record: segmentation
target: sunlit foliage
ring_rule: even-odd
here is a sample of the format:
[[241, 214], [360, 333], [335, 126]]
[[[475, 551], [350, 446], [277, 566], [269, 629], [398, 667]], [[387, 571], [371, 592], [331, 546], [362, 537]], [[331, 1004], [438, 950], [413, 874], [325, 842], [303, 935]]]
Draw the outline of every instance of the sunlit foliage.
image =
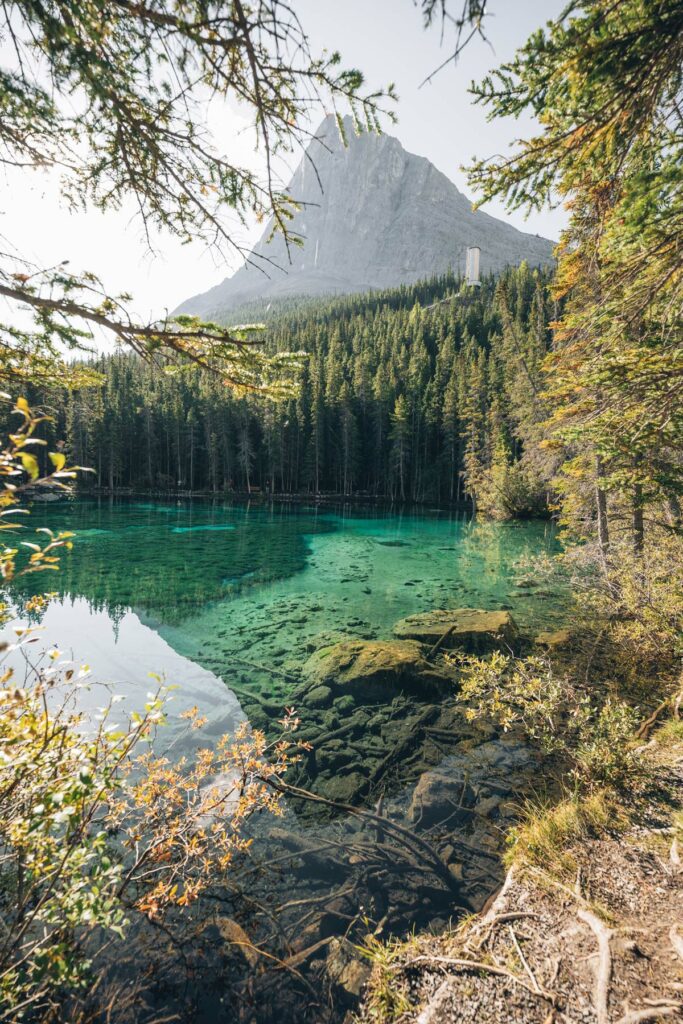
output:
[[540, 133], [518, 144], [511, 156], [474, 164], [470, 177], [485, 199], [502, 195], [512, 207], [538, 208], [561, 197], [570, 210], [570, 224], [562, 239], [556, 292], [566, 300], [564, 315], [556, 326], [554, 351], [546, 363], [546, 395], [550, 410], [550, 442], [562, 456], [560, 483], [565, 494], [565, 520], [581, 533], [590, 535], [595, 520], [604, 556], [612, 533], [629, 529], [635, 548], [642, 549], [648, 524], [665, 516], [674, 530], [680, 527], [679, 496], [683, 487], [680, 441], [683, 429], [683, 364], [681, 360], [681, 236], [683, 228], [683, 116], [682, 112], [683, 12], [677, 0], [650, 3], [643, 0], [592, 1], [568, 6], [559, 19], [533, 34], [513, 59], [472, 89], [494, 118], [532, 112], [541, 124]]
[[637, 709], [627, 702], [593, 688], [579, 685], [567, 675], [554, 669], [551, 663], [538, 657], [519, 659], [496, 651], [488, 660], [470, 656], [453, 658], [462, 673], [462, 699], [470, 703], [465, 716], [473, 720], [483, 715], [490, 716], [506, 731], [514, 729], [536, 744], [545, 755], [553, 759], [557, 776], [589, 788], [598, 785], [634, 785], [641, 768], [634, 738], [638, 717]]

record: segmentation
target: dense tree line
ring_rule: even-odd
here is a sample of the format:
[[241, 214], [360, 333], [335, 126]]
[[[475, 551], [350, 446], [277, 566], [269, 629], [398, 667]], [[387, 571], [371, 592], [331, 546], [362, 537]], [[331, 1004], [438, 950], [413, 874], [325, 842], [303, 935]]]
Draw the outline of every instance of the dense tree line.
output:
[[[98, 360], [93, 368], [103, 373], [102, 386], [72, 390], [65, 396], [35, 396], [56, 411], [55, 431], [65, 438], [70, 460], [95, 470], [86, 485], [113, 489], [190, 490], [353, 495], [358, 493], [404, 501], [487, 501], [492, 487], [501, 495], [511, 487], [510, 472], [516, 472], [518, 513], [543, 507], [543, 471], [533, 439], [534, 425], [541, 418], [540, 365], [549, 347], [552, 307], [546, 275], [523, 265], [472, 290], [450, 276], [373, 295], [288, 305], [269, 322], [263, 341], [269, 351], [304, 351], [298, 396], [279, 403], [233, 393], [216, 377], [200, 371], [167, 372], [132, 355], [119, 353]], [[520, 465], [526, 475], [519, 489]]]

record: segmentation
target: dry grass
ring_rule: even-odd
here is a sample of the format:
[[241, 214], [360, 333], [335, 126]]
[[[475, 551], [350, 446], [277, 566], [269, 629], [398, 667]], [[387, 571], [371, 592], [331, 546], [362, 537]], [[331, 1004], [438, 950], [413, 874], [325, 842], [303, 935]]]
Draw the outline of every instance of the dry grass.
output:
[[683, 719], [670, 719], [661, 726], [657, 731], [654, 736], [657, 746], [662, 747], [676, 747], [683, 744]]
[[554, 805], [527, 805], [521, 821], [511, 832], [508, 838], [509, 846], [505, 859], [509, 867], [513, 862], [540, 867], [559, 876], [567, 876], [575, 872], [576, 865], [569, 848], [585, 839], [597, 837], [608, 828], [625, 827], [626, 819], [614, 801], [605, 792], [599, 791], [586, 796], [571, 796]]

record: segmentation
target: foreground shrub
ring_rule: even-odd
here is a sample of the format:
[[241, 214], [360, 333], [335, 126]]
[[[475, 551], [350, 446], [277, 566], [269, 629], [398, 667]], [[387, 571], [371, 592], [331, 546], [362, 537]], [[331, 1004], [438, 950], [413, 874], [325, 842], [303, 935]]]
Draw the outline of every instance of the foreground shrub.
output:
[[[16, 688], [7, 672], [0, 695], [0, 915], [4, 935], [0, 950], [0, 1021], [46, 1016], [67, 996], [91, 983], [97, 953], [112, 935], [121, 936], [136, 914], [162, 922], [169, 913], [188, 907], [209, 888], [224, 881], [235, 856], [249, 847], [242, 826], [258, 810], [280, 814], [280, 800], [267, 783], [285, 772], [292, 760], [287, 738], [268, 748], [263, 733], [249, 732], [247, 724], [235, 735], [197, 753], [192, 762], [155, 756], [148, 745], [164, 716], [165, 687], [149, 694], [143, 713], [134, 713], [122, 728], [115, 725], [113, 702], [102, 708], [94, 723], [72, 708], [85, 674], [63, 664], [53, 651], [53, 665], [32, 675], [28, 688]], [[187, 713], [191, 727], [202, 727], [196, 708]], [[296, 726], [291, 715], [282, 721], [285, 732]]]
[[[116, 697], [107, 700], [96, 716], [79, 712], [79, 695], [89, 674], [52, 651], [45, 666], [36, 666], [35, 655], [26, 659], [30, 671], [19, 687], [8, 667], [0, 679], [0, 1021], [90, 1019], [72, 999], [101, 985], [97, 969], [112, 937], [122, 936], [135, 917], [164, 925], [164, 918], [180, 914], [212, 886], [224, 880], [236, 856], [248, 848], [243, 826], [256, 811], [281, 812], [280, 798], [270, 786], [298, 757], [289, 736], [298, 723], [291, 712], [282, 719], [282, 737], [272, 745], [245, 723], [237, 733], [196, 752], [192, 760], [172, 761], [154, 754], [149, 743], [164, 720], [168, 689], [159, 681], [140, 712], [116, 721]], [[13, 517], [21, 511], [20, 497], [35, 486], [66, 488], [76, 472], [60, 451], [39, 460], [35, 430], [43, 420], [20, 398], [13, 410], [20, 424], [0, 454], [0, 528], [22, 536]], [[71, 534], [48, 535], [0, 548], [0, 571], [6, 584], [21, 576], [57, 568], [60, 550], [69, 545]], [[7, 654], [36, 640], [30, 630], [16, 629], [17, 643], [3, 648]], [[204, 723], [196, 707], [185, 713], [189, 729], [200, 729]], [[25, 609], [30, 612], [42, 609], [50, 596], [32, 598]], [[5, 622], [11, 617], [10, 594], [4, 593], [0, 616]], [[41, 473], [41, 460], [51, 468]]]
[[452, 658], [461, 673], [461, 696], [469, 705], [464, 714], [471, 720], [482, 717], [492, 718], [506, 731], [516, 729], [538, 745], [542, 752], [556, 761], [559, 772], [568, 774], [575, 784], [584, 787], [633, 783], [641, 772], [642, 766], [634, 735], [639, 719], [637, 710], [624, 701], [600, 694], [598, 689], [579, 686], [566, 675], [557, 674], [550, 662], [538, 657], [516, 658], [495, 651], [490, 657], [456, 656]]

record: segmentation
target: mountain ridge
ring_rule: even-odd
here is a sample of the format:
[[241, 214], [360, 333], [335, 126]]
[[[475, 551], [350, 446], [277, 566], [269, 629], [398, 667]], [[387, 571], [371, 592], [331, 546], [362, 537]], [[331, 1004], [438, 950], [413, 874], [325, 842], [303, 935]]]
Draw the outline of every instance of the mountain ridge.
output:
[[237, 307], [256, 300], [273, 301], [285, 296], [313, 297], [348, 294], [395, 287], [446, 272], [463, 272], [467, 246], [480, 246], [482, 274], [526, 261], [534, 267], [552, 264], [553, 241], [525, 233], [482, 211], [473, 211], [470, 201], [427, 158], [407, 152], [396, 137], [366, 133], [356, 135], [348, 118], [345, 126], [348, 145], [344, 147], [335, 119], [329, 115], [322, 123], [288, 185], [288, 193], [304, 204], [292, 219], [291, 230], [305, 238], [303, 247], [289, 247], [279, 234], [269, 243], [273, 223], [269, 223], [245, 265], [208, 291], [185, 300], [175, 311], [217, 319]]

